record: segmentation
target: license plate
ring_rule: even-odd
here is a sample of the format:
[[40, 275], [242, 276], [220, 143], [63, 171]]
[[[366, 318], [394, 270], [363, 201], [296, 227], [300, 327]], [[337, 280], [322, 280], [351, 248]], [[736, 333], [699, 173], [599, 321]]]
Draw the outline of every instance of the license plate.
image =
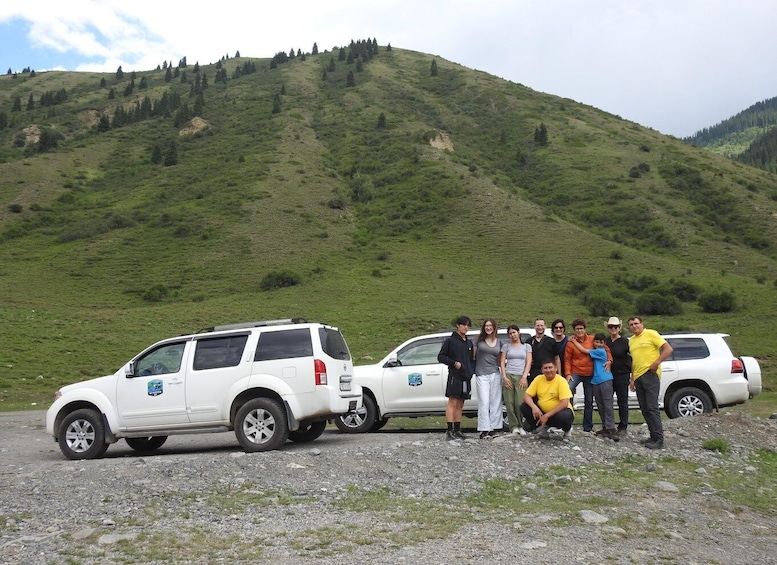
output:
[[341, 382], [340, 385], [340, 390], [343, 391], [350, 391], [352, 390], [350, 382]]

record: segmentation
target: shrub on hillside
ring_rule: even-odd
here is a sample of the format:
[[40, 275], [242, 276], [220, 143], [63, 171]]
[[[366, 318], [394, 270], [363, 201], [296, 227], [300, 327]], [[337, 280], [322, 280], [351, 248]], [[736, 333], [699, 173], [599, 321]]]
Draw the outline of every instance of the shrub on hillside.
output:
[[736, 301], [733, 293], [728, 291], [707, 291], [699, 297], [698, 304], [703, 311], [709, 313], [715, 313], [730, 312], [734, 310]]
[[647, 291], [637, 297], [635, 306], [638, 314], [643, 315], [674, 315], [682, 313], [682, 305], [679, 299], [675, 296], [669, 294], [652, 291]]
[[161, 301], [166, 298], [169, 292], [166, 286], [160, 283], [161, 284], [156, 284], [150, 287], [143, 293], [142, 297], [144, 301], [151, 302], [157, 302]]
[[270, 271], [264, 276], [260, 283], [260, 288], [265, 291], [287, 287], [301, 284], [302, 280], [300, 275], [290, 270], [279, 270], [277, 271]]

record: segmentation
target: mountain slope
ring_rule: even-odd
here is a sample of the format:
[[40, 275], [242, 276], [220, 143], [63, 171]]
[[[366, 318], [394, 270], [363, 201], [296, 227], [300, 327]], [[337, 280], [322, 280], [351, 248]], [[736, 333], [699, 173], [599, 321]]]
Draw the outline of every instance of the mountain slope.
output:
[[[545, 94], [422, 53], [382, 49], [349, 65], [334, 51], [274, 65], [267, 59], [237, 58], [180, 70], [179, 77], [166, 83], [163, 70], [140, 73], [149, 86], [123, 97], [131, 78], [92, 73], [41, 73], [34, 77], [0, 77], [0, 109], [11, 121], [0, 133], [0, 320], [9, 330], [0, 360], [0, 387], [11, 400], [36, 375], [51, 385], [112, 370], [155, 339], [220, 323], [300, 315], [340, 325], [356, 357], [379, 354], [410, 334], [448, 326], [463, 311], [475, 319], [492, 314], [502, 323], [527, 322], [538, 316], [591, 316], [591, 301], [581, 302], [580, 290], [598, 299], [602, 309], [623, 317], [635, 311], [636, 281], [651, 276], [659, 283], [684, 282], [706, 289], [735, 289], [739, 305], [733, 313], [711, 315], [688, 303], [682, 315], [651, 318], [655, 328], [725, 330], [750, 348], [744, 354], [771, 355], [763, 336], [777, 327], [770, 314], [776, 301], [777, 179], [588, 106]], [[180, 106], [99, 132], [100, 116], [142, 107], [147, 95], [150, 107], [180, 96]], [[12, 112], [13, 101], [65, 88], [69, 99], [57, 106]], [[61, 136], [55, 149], [42, 153], [20, 142], [37, 129]], [[261, 290], [263, 277], [290, 270], [302, 284], [270, 291]], [[176, 165], [155, 164], [155, 152], [164, 154], [175, 147]], [[207, 77], [207, 87], [191, 96], [197, 74]], [[534, 136], [544, 126], [548, 143]], [[226, 83], [213, 80], [225, 69]], [[257, 69], [236, 75], [236, 67]]]

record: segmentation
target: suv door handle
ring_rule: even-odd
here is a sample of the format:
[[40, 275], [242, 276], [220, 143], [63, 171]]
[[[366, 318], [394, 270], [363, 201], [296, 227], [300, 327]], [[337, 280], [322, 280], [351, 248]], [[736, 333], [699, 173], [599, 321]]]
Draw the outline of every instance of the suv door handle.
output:
[[429, 376], [437, 376], [441, 375], [441, 371], [428, 371], [425, 373]]

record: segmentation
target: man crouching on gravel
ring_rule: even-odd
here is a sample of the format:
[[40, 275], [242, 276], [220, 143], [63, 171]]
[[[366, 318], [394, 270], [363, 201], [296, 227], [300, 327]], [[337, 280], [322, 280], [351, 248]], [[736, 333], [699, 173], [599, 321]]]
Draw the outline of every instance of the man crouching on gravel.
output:
[[568, 440], [571, 435], [571, 429], [574, 419], [574, 412], [571, 403], [572, 394], [566, 379], [556, 373], [556, 364], [553, 359], [545, 359], [542, 363], [542, 373], [544, 378], [537, 377], [526, 389], [520, 409], [524, 419], [523, 426], [526, 431], [532, 432], [536, 429], [537, 436], [545, 439], [549, 438], [549, 427], [559, 428], [564, 431], [563, 439]]

